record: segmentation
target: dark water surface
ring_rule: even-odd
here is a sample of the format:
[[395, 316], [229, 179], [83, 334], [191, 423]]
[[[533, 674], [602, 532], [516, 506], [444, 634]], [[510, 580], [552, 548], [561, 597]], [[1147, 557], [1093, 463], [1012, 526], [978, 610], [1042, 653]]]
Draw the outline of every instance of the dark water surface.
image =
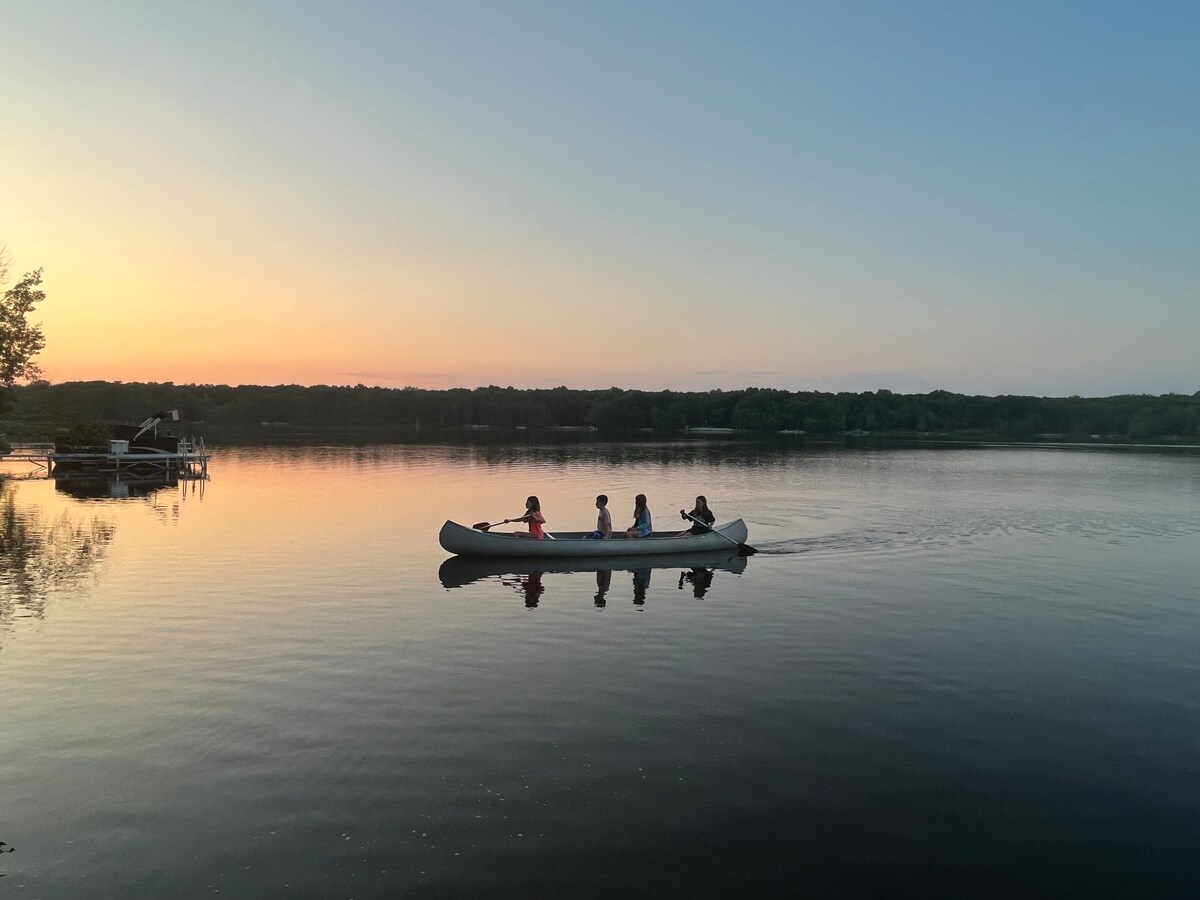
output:
[[[119, 499], [46, 480], [0, 480], [0, 841], [1, 897], [713, 896], [1196, 896], [1200, 881], [1200, 464], [1198, 455], [997, 449], [787, 451], [737, 443], [672, 445], [252, 447], [219, 452], [208, 483], [139, 490]], [[590, 528], [598, 491], [609, 494], [616, 525], [630, 518], [634, 493], [647, 493], [659, 528], [683, 526], [672, 512], [704, 492], [721, 520], [744, 516], [759, 556], [651, 569], [577, 572], [447, 568], [435, 535], [444, 518], [469, 523], [519, 514], [525, 494], [539, 493], [551, 530]]]

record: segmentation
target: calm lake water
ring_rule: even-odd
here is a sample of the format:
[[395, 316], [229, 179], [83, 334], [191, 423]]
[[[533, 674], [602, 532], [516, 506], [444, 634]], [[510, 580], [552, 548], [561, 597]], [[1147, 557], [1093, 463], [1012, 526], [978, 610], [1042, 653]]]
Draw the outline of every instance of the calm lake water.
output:
[[[77, 497], [52, 480], [0, 480], [0, 841], [3, 897], [232, 897], [1197, 896], [1200, 866], [1200, 455], [1024, 449], [791, 450], [731, 442], [623, 445], [252, 447], [218, 450], [208, 484], [183, 483], [144, 495]], [[659, 528], [683, 527], [676, 510], [704, 492], [721, 521], [744, 516], [759, 555], [710, 567], [538, 573], [443, 564], [436, 531], [447, 517], [467, 524], [519, 514], [526, 494], [539, 494], [552, 531], [590, 528], [599, 491], [609, 494], [615, 524], [627, 524], [635, 492], [647, 493]]]

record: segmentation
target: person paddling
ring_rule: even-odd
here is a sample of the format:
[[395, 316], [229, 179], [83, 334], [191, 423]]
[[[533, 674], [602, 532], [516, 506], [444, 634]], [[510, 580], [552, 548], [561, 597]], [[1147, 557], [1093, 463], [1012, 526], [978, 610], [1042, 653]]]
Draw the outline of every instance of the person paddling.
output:
[[706, 497], [702, 495], [698, 495], [695, 500], [695, 506], [690, 513], [682, 509], [680, 511], [681, 518], [692, 523], [690, 528], [682, 532], [677, 536], [694, 536], [708, 533], [712, 531], [711, 527], [715, 522], [716, 516], [708, 507]]
[[541, 511], [539, 498], [535, 496], [529, 496], [526, 501], [526, 514], [514, 519], [505, 518], [504, 523], [517, 522], [524, 522], [529, 524], [529, 531], [518, 531], [513, 533], [516, 537], [541, 539], [545, 539], [545, 532], [543, 527], [546, 521]]

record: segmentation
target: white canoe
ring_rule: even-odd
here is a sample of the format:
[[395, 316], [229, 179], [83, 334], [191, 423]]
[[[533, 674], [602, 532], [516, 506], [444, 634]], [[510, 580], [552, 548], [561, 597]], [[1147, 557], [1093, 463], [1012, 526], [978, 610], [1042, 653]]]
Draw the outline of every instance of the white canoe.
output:
[[632, 539], [618, 536], [605, 540], [586, 539], [586, 532], [549, 532], [550, 537], [541, 540], [518, 537], [512, 534], [487, 532], [470, 528], [447, 520], [438, 535], [442, 548], [451, 553], [470, 556], [539, 557], [543, 558], [574, 557], [642, 556], [730, 549], [746, 541], [747, 529], [742, 519], [716, 526], [715, 532], [699, 535], [678, 536], [679, 532], [656, 532], [647, 537]]

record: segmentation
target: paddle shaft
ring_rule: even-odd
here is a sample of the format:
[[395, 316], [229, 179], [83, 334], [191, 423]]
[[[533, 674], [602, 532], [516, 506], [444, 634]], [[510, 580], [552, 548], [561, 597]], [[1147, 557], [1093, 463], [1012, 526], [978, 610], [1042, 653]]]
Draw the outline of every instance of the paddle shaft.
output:
[[[486, 532], [492, 527], [501, 524], [507, 524], [514, 522], [526, 521], [529, 513], [523, 514], [523, 516], [511, 519], [505, 518], [503, 522], [491, 523], [483, 522], [474, 524], [471, 528]], [[554, 540], [553, 536], [546, 532], [545, 537]]]
[[474, 524], [471, 528], [484, 531], [486, 531], [492, 527], [502, 524], [507, 524], [513, 520], [505, 519], [502, 522], [492, 523], [483, 522]]

